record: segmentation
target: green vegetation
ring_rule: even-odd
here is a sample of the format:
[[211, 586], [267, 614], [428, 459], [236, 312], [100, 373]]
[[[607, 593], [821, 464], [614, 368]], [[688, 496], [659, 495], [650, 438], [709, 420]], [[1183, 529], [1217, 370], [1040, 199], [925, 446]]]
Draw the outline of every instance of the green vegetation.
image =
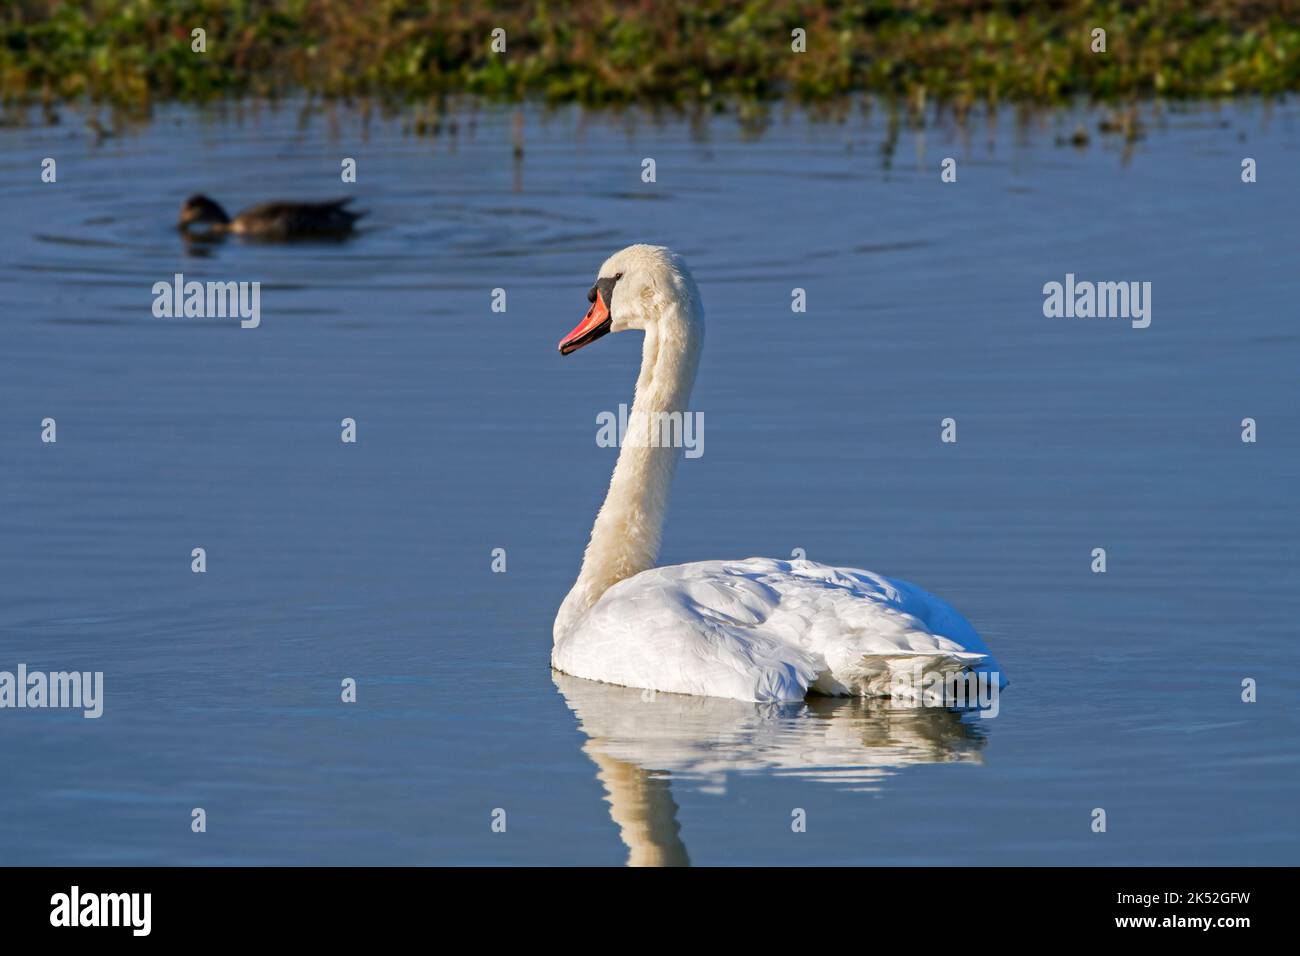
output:
[[[1149, 95], [1192, 97], [1280, 93], [1300, 87], [1300, 0], [1154, 0], [1029, 3], [1000, 0], [913, 0], [909, 2], [762, 0], [599, 0], [569, 3], [540, 0], [169, 0], [8, 0], [0, 14], [0, 87], [7, 105], [87, 99], [144, 110], [157, 99], [203, 100], [221, 96], [277, 95], [300, 90], [331, 96], [418, 102], [461, 92], [511, 100], [528, 96], [592, 104], [642, 102], [688, 103], [721, 98], [827, 100], [852, 91], [964, 103], [1002, 99], [1050, 103], [1081, 94], [1103, 101]], [[506, 31], [507, 52], [491, 53], [490, 34], [498, 26]], [[791, 29], [807, 30], [807, 53], [791, 52]], [[1107, 53], [1091, 52], [1090, 30], [1106, 29]], [[191, 29], [206, 30], [206, 53], [191, 52]]]

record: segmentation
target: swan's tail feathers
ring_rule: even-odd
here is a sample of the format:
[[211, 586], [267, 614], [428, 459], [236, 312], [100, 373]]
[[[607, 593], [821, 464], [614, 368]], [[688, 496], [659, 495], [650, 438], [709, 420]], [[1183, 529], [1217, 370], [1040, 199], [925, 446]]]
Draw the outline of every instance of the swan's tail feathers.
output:
[[961, 696], [970, 683], [969, 679], [987, 655], [974, 652], [953, 651], [941, 654], [868, 654], [860, 656], [844, 674], [825, 672], [819, 675], [813, 689], [833, 695], [890, 698], [911, 704], [922, 705]]

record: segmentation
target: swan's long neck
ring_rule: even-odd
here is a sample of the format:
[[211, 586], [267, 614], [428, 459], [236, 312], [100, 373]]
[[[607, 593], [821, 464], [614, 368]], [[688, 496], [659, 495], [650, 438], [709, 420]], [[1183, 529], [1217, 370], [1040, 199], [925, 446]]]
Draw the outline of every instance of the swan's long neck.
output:
[[[657, 322], [646, 324], [642, 363], [636, 386], [635, 397], [607, 496], [596, 518], [579, 577], [563, 603], [555, 623], [556, 640], [613, 584], [654, 566], [658, 554], [672, 477], [681, 449], [660, 441], [660, 436], [671, 433], [681, 435], [699, 360], [703, 329], [699, 316], [690, 314], [696, 300], [687, 293], [666, 304]], [[664, 412], [668, 422], [675, 427], [663, 428]]]

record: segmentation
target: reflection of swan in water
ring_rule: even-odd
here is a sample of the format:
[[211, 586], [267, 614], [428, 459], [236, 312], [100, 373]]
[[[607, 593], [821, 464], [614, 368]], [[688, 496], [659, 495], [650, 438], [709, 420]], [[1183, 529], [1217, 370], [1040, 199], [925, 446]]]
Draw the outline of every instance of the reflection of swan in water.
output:
[[611, 819], [618, 825], [621, 838], [629, 850], [628, 866], [689, 866], [690, 862], [686, 848], [679, 835], [680, 827], [676, 819], [677, 807], [671, 793], [669, 776], [648, 771], [632, 762], [619, 759], [602, 752], [598, 740], [593, 739], [583, 748], [597, 766], [600, 779], [609, 798]]
[[689, 865], [688, 853], [680, 837], [670, 782], [672, 778], [710, 792], [724, 791], [728, 773], [764, 772], [808, 779], [851, 790], [875, 790], [900, 768], [916, 763], [977, 762], [987, 734], [980, 720], [935, 707], [904, 708], [879, 699], [810, 698], [805, 702], [751, 703], [722, 698], [658, 693], [580, 679], [552, 670], [553, 679], [588, 739], [583, 749], [595, 763], [623, 842], [629, 847], [629, 865]]

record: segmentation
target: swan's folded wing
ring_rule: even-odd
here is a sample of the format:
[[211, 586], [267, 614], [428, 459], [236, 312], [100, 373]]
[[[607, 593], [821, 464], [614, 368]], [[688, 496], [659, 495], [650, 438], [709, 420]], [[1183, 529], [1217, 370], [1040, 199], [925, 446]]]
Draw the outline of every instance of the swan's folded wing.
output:
[[818, 674], [816, 661], [800, 649], [765, 633], [759, 626], [770, 615], [780, 596], [753, 582], [724, 573], [723, 562], [702, 562], [649, 570], [611, 587], [573, 630], [555, 645], [552, 664], [561, 671], [579, 677], [673, 693], [719, 696], [751, 701], [802, 699]]
[[879, 695], [887, 693], [892, 674], [922, 661], [928, 669], [959, 670], [979, 664], [988, 653], [939, 632], [922, 616], [930, 612], [953, 627], [959, 624], [979, 641], [970, 625], [942, 601], [927, 606], [923, 590], [857, 569], [835, 568], [811, 562], [750, 559], [742, 561], [703, 562], [652, 569], [612, 586], [571, 633], [556, 644], [553, 661], [557, 669], [576, 676], [668, 692], [731, 697], [740, 700], [786, 700], [802, 698], [811, 687], [825, 693]]

